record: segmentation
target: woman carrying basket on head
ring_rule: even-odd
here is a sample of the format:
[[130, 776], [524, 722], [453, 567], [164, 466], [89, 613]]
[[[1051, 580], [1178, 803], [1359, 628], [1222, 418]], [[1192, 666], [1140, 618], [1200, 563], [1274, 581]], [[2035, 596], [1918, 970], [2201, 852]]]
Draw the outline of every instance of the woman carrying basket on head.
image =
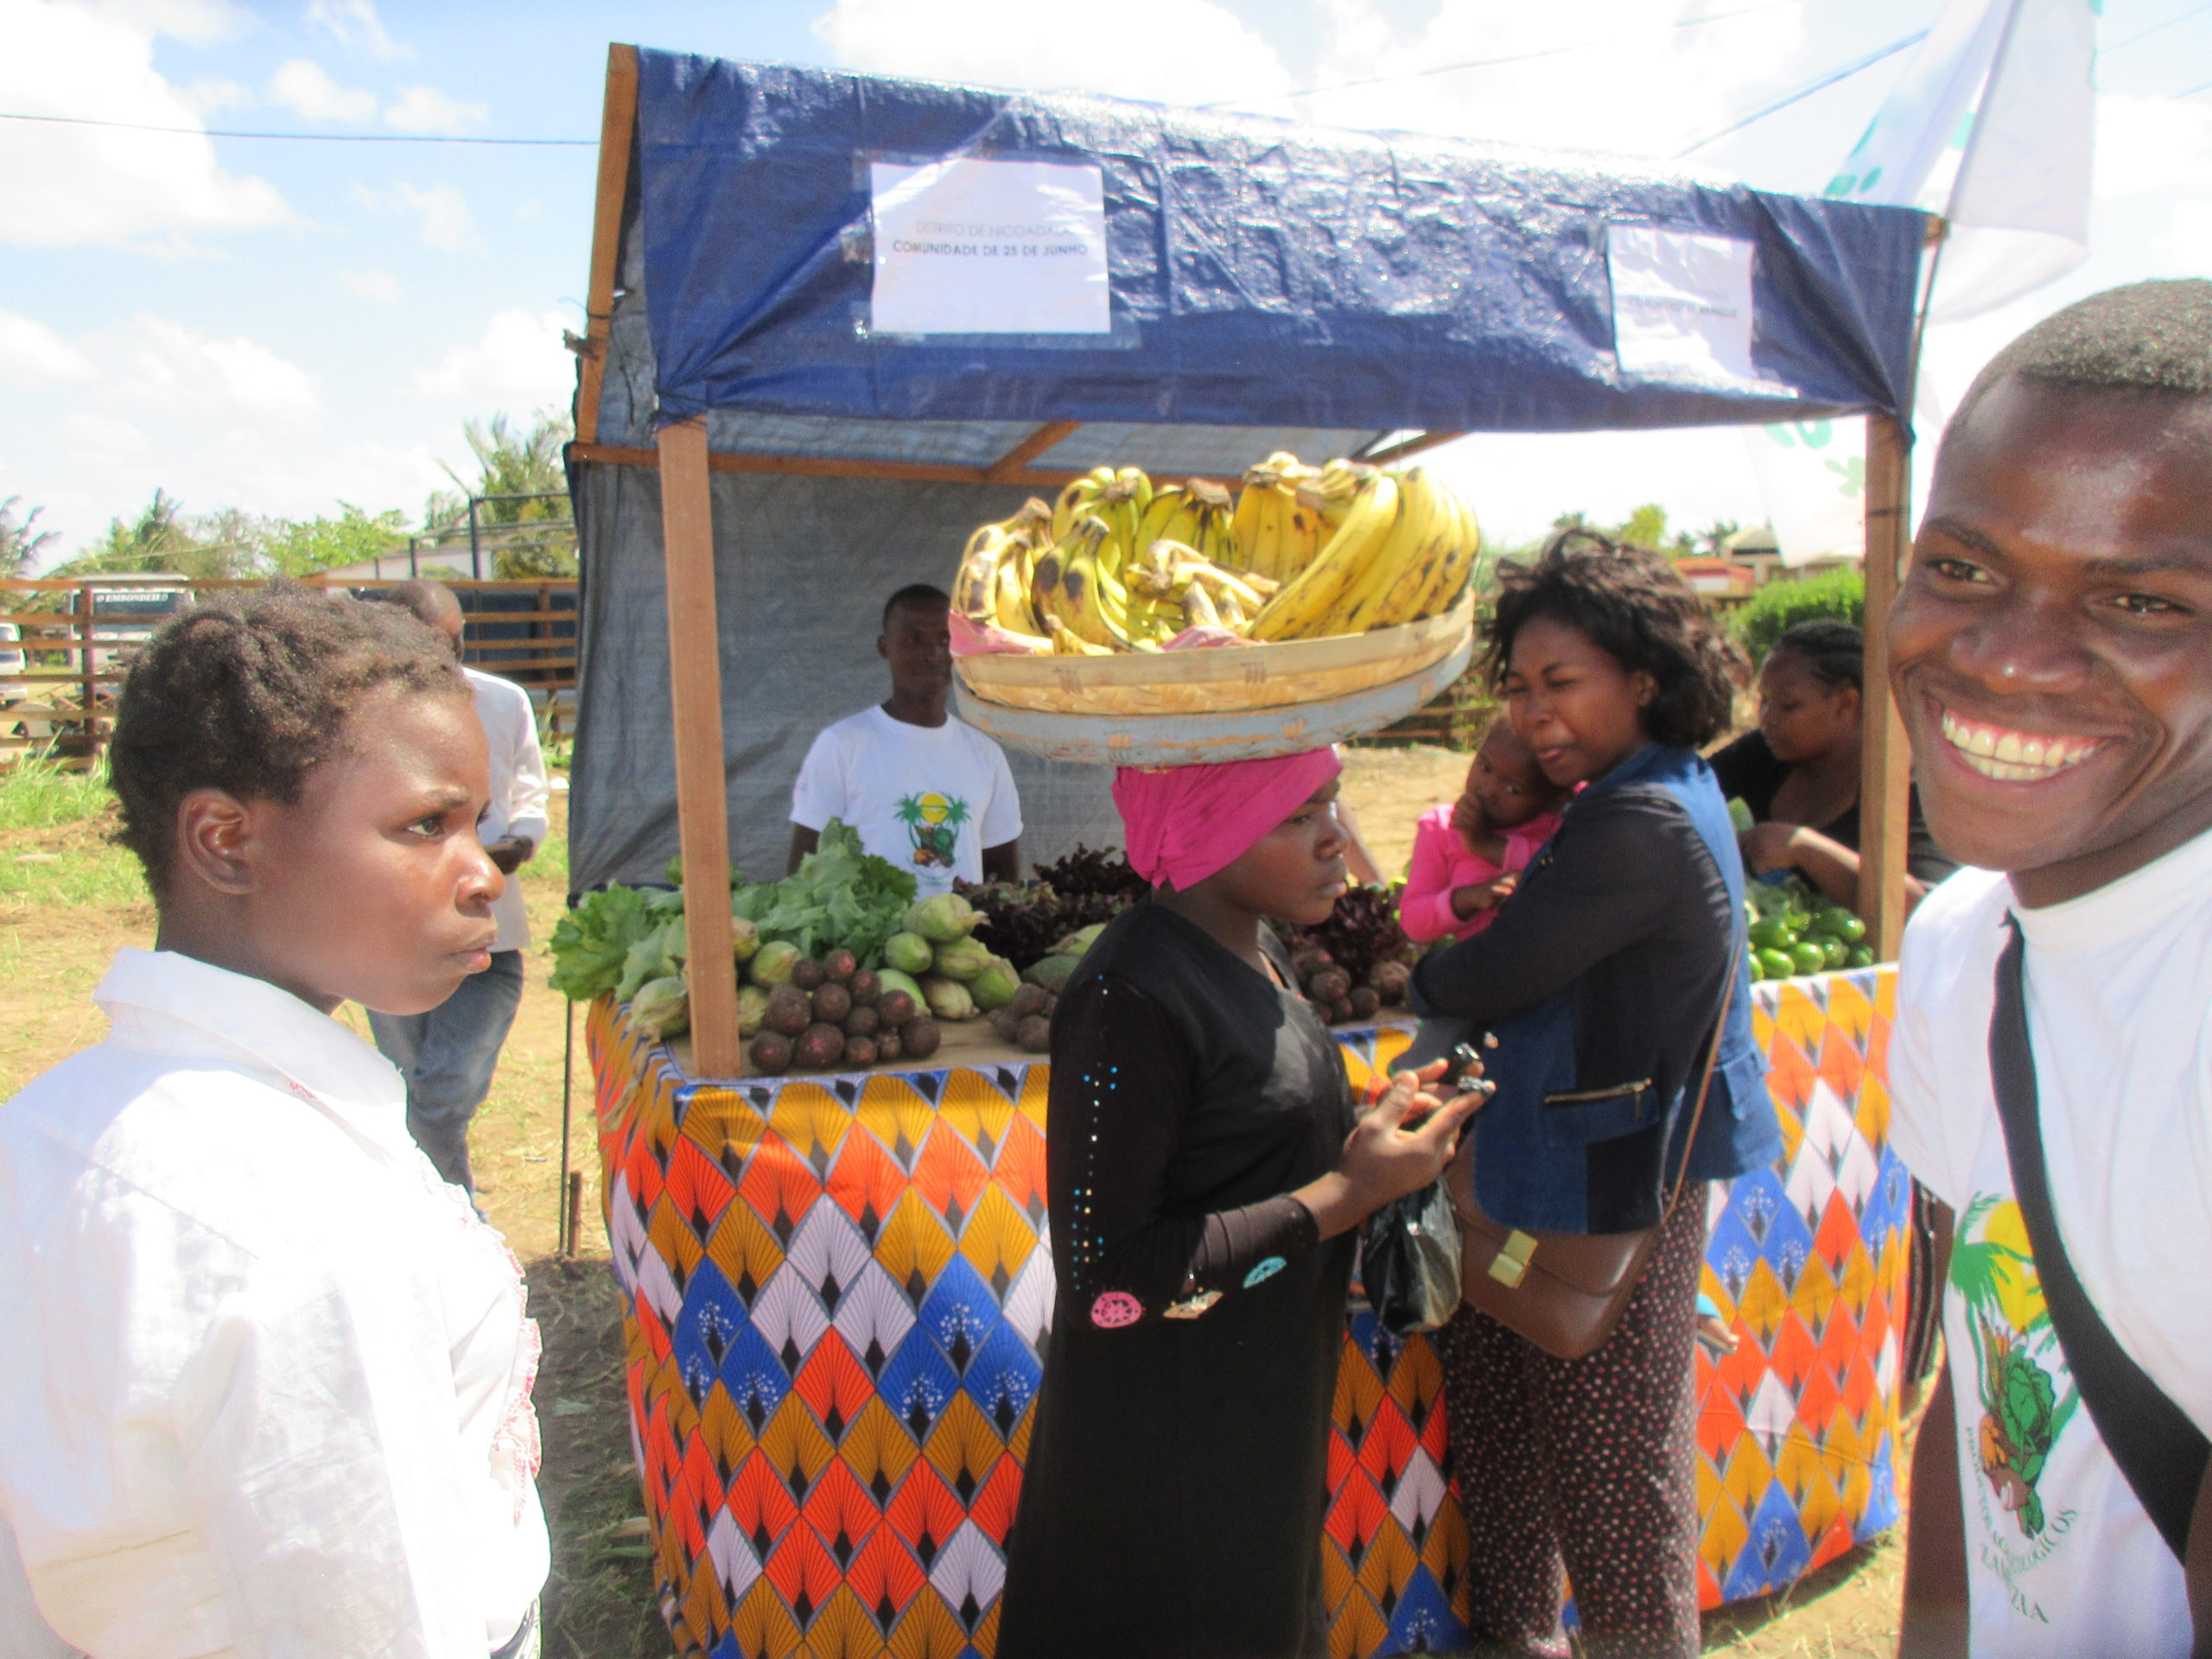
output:
[[[1569, 531], [1530, 567], [1506, 564], [1488, 639], [1489, 663], [1512, 721], [1554, 786], [1580, 785], [1556, 833], [1487, 929], [1423, 959], [1413, 983], [1421, 1012], [1471, 1021], [1495, 1037], [1484, 1059], [1498, 1091], [1471, 1135], [1472, 1186], [1462, 1165], [1447, 1178], [1497, 1226], [1535, 1244], [1523, 1286], [1592, 1236], [1657, 1231], [1611, 1335], [1586, 1357], [1560, 1358], [1503, 1320], [1535, 1327], [1521, 1306], [1497, 1316], [1465, 1307], [1437, 1333], [1451, 1414], [1452, 1468], [1470, 1526], [1472, 1646], [1480, 1655], [1566, 1656], [1560, 1600], [1571, 1579], [1585, 1654], [1673, 1659], [1698, 1652], [1693, 1369], [1706, 1222], [1705, 1185], [1770, 1161], [1780, 1141], [1751, 1032], [1741, 931], [1744, 876], [1725, 802], [1696, 748], [1727, 727], [1735, 656], [1693, 593], [1658, 556]], [[1487, 1276], [1465, 1281], [1467, 1294], [1496, 1298]]]
[[1327, 748], [1282, 759], [1120, 773], [1115, 788], [1133, 864], [1155, 887], [1103, 933], [1064, 992], [1053, 1021], [1047, 1171], [1058, 1300], [1011, 1553], [996, 1650], [1001, 1658], [1316, 1659], [1328, 1652], [1319, 1576], [1327, 1439], [1353, 1254], [1351, 1230], [1384, 1204], [1435, 1179], [1478, 1092], [1440, 1104], [1403, 1072], [1364, 1116], [1357, 1116], [1337, 1042], [1302, 996], [1265, 919], [1325, 920], [1345, 885], [1344, 837], [1333, 812], [1339, 761]]

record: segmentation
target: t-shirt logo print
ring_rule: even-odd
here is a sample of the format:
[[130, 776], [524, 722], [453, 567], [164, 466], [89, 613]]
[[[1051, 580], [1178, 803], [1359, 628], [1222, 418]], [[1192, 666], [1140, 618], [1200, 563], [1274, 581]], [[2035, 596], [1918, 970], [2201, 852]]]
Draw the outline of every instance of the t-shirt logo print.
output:
[[906, 826], [913, 847], [912, 861], [918, 866], [956, 867], [959, 831], [970, 815], [967, 801], [931, 792], [901, 797], [895, 810], [898, 819]]
[[[1976, 1438], [1980, 1467], [1999, 1503], [2013, 1516], [2025, 1538], [2036, 1539], [2044, 1531], [2045, 1510], [2037, 1486], [2056, 1442], [2078, 1405], [2078, 1395], [2060, 1357], [2018, 1203], [1984, 1193], [1969, 1205], [1957, 1230], [1948, 1277], [1963, 1300], [1967, 1325], [1974, 1338], [1981, 1414]], [[2063, 1398], [2052, 1377], [2055, 1371], [2066, 1379]]]

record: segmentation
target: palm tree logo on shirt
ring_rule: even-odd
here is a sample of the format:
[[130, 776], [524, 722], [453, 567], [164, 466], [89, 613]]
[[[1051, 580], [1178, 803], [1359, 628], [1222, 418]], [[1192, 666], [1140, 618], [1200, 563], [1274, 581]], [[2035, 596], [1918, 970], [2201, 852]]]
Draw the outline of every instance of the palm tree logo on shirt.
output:
[[2062, 1398], [2053, 1381], [2052, 1370], [2063, 1370], [2018, 1205], [1983, 1193], [1970, 1205], [1958, 1224], [1949, 1271], [1950, 1283], [1961, 1298], [1974, 1350], [1982, 1414], [1976, 1431], [1977, 1463], [1999, 1504], [2014, 1516], [2025, 1537], [2037, 1537], [2044, 1530], [2045, 1511], [2037, 1486], [2056, 1442], [2079, 1402], [2069, 1376]]
[[959, 828], [969, 817], [967, 802], [933, 792], [902, 797], [896, 806], [896, 817], [906, 827], [914, 849], [912, 861], [917, 865], [953, 868], [957, 862]]

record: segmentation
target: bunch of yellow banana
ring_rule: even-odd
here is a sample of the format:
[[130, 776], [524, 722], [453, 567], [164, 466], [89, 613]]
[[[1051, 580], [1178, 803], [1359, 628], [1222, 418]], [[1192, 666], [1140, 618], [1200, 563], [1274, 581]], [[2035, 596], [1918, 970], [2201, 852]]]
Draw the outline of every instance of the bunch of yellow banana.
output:
[[1311, 562], [1325, 539], [1318, 501], [1301, 500], [1301, 487], [1321, 476], [1319, 469], [1306, 467], [1287, 452], [1278, 452], [1247, 471], [1236, 505], [1230, 530], [1236, 565], [1279, 582], [1294, 575]]
[[954, 587], [954, 603], [969, 618], [1037, 651], [1077, 654], [1154, 650], [1188, 627], [1220, 627], [1259, 641], [1308, 639], [1400, 625], [1446, 610], [1463, 588], [1478, 543], [1473, 519], [1454, 495], [1417, 468], [1399, 474], [1340, 459], [1314, 469], [1281, 452], [1249, 471], [1233, 505], [1227, 490], [1201, 480], [1156, 486], [1139, 467], [1099, 467], [1068, 485], [1051, 507], [1034, 499], [1006, 521], [981, 527], [969, 541]]
[[1446, 611], [1459, 597], [1479, 543], [1474, 522], [1453, 493], [1417, 467], [1401, 474], [1363, 469], [1344, 493], [1343, 516], [1319, 554], [1274, 594], [1245, 632], [1254, 640], [1270, 641], [1325, 637], [1402, 625]]
[[984, 524], [970, 536], [953, 584], [953, 607], [980, 625], [997, 628], [1024, 640], [1039, 652], [1050, 648], [1040, 618], [1030, 601], [1033, 567], [1049, 532], [1052, 509], [1033, 497], [1007, 520]]

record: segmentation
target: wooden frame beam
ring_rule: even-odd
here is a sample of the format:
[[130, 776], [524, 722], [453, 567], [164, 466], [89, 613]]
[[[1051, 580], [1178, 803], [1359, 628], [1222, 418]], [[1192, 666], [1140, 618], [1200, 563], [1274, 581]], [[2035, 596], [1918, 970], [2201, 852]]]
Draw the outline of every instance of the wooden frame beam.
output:
[[728, 1079], [741, 1075], [742, 1059], [731, 910], [728, 899], [729, 843], [710, 489], [705, 423], [698, 418], [662, 429], [658, 441], [671, 677], [671, 709], [688, 943], [691, 1038], [700, 1077]]
[[1901, 422], [1889, 415], [1870, 414], [1866, 418], [1865, 486], [1865, 669], [1862, 708], [1863, 746], [1860, 792], [1860, 867], [1857, 910], [1870, 929], [1869, 941], [1878, 961], [1895, 961], [1901, 944], [1905, 915], [1904, 885], [1911, 754], [1891, 691], [1888, 621], [1908, 550], [1909, 451]]
[[1360, 457], [1362, 464], [1372, 466], [1386, 466], [1467, 435], [1465, 432], [1451, 430], [1427, 432]]
[[1081, 423], [1075, 422], [1057, 422], [1044, 423], [985, 471], [992, 481], [1011, 481], [1027, 468], [1028, 463], [1052, 448], [1079, 429]]
[[638, 58], [635, 46], [617, 44], [609, 47], [595, 196], [590, 267], [587, 288], [587, 330], [583, 344], [575, 430], [578, 441], [588, 444], [594, 439], [604, 374], [638, 97]]
[[[705, 461], [712, 472], [991, 485], [1020, 485], [1057, 490], [1084, 474], [1069, 469], [1043, 469], [1024, 466], [1007, 470], [1005, 459], [988, 467], [962, 465], [711, 452]], [[569, 447], [573, 460], [650, 467], [661, 466], [663, 450], [579, 442]]]

